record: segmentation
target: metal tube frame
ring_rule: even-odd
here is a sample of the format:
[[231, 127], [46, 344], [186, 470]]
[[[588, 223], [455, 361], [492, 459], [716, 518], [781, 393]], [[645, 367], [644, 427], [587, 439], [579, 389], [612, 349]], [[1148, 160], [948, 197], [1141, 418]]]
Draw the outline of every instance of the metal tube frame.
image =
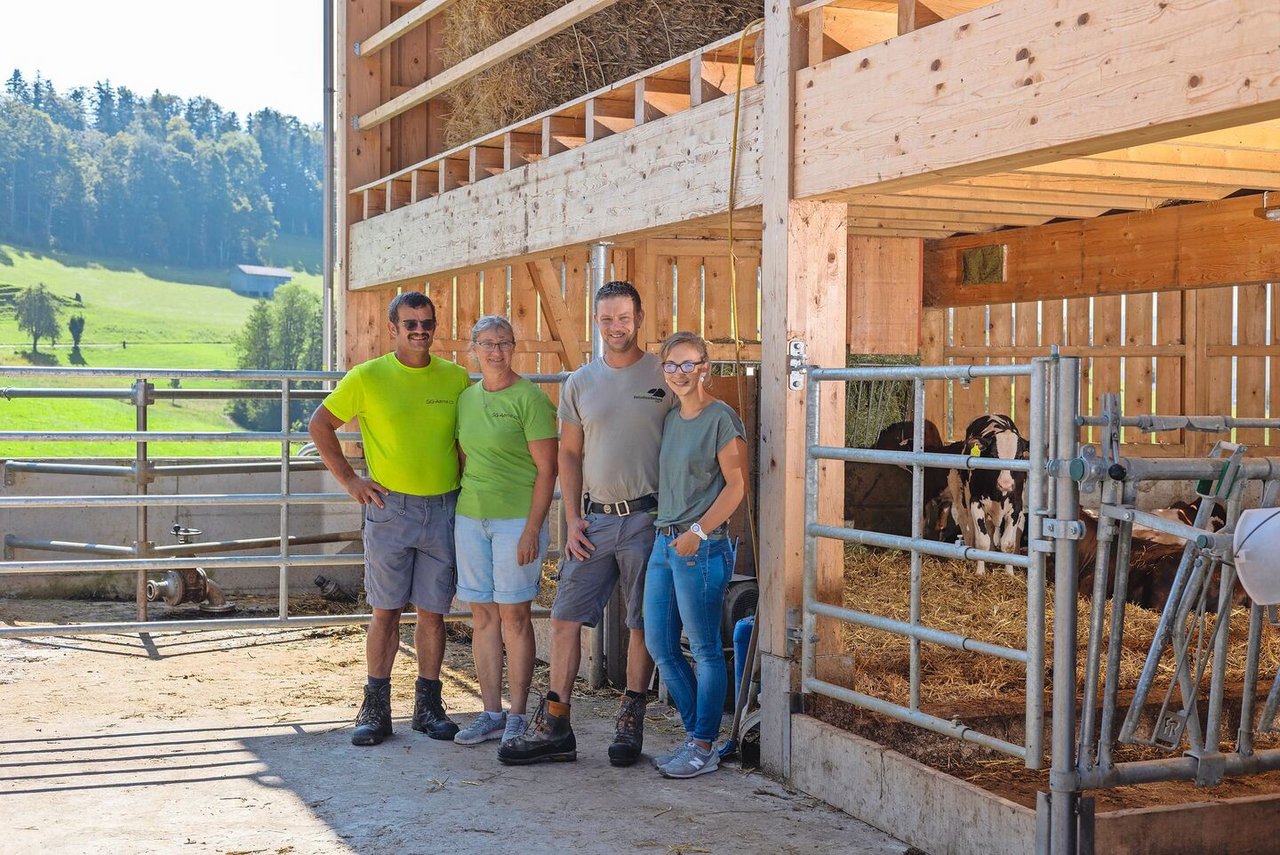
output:
[[[1018, 471], [1027, 474], [1026, 497], [1028, 535], [1032, 542], [1040, 541], [1046, 505], [1046, 441], [1048, 373], [1052, 360], [1040, 359], [1028, 364], [1009, 366], [905, 366], [808, 369], [805, 418], [803, 598], [801, 642], [801, 691], [827, 696], [1019, 758], [1030, 769], [1040, 768], [1043, 762], [1044, 602], [1044, 554], [1034, 549], [1024, 556], [924, 540], [923, 520], [914, 512], [910, 536], [893, 535], [819, 523], [818, 516], [818, 484], [821, 459], [910, 465], [912, 474], [912, 506], [918, 511], [923, 503], [923, 476], [925, 467]], [[925, 409], [925, 381], [1028, 376], [1032, 395], [1030, 459], [1008, 461], [923, 452]], [[921, 624], [922, 557], [926, 555], [1003, 563], [1028, 570], [1027, 649], [1005, 647]], [[937, 718], [920, 711], [920, 642], [1021, 662], [1027, 666], [1026, 742], [1021, 746], [980, 732], [961, 723]], [[913, 452], [821, 446], [821, 383], [897, 379], [913, 383]], [[830, 539], [909, 551], [911, 556], [909, 620], [901, 621], [817, 600], [818, 539]], [[906, 706], [842, 687], [816, 678], [817, 618], [822, 617], [904, 636], [910, 649], [909, 699]]]
[[[363, 555], [294, 554], [290, 545], [328, 540], [288, 535], [292, 505], [343, 504], [351, 500], [345, 493], [294, 493], [291, 472], [316, 468], [315, 461], [294, 459], [290, 444], [309, 441], [309, 434], [291, 431], [290, 406], [292, 399], [319, 399], [325, 392], [294, 389], [293, 383], [330, 383], [342, 377], [343, 372], [114, 369], [46, 367], [6, 367], [0, 375], [17, 378], [66, 378], [127, 379], [133, 382], [127, 389], [68, 388], [0, 390], [0, 398], [128, 398], [136, 408], [135, 431], [0, 431], [0, 440], [77, 441], [127, 441], [136, 444], [131, 465], [103, 465], [29, 461], [6, 461], [6, 472], [103, 476], [132, 479], [135, 493], [115, 495], [0, 497], [0, 509], [83, 508], [123, 507], [135, 509], [135, 541], [127, 546], [5, 536], [6, 552], [14, 548], [46, 549], [94, 555], [113, 555], [119, 558], [63, 561], [0, 561], [0, 576], [56, 576], [81, 573], [136, 572], [137, 621], [113, 623], [0, 627], [0, 636], [80, 635], [174, 629], [193, 631], [236, 627], [367, 623], [371, 616], [290, 617], [288, 613], [288, 580], [290, 566], [350, 566], [363, 564]], [[278, 570], [279, 617], [271, 619], [222, 618], [198, 621], [148, 621], [146, 593], [147, 572], [190, 568], [195, 557], [159, 557], [180, 551], [200, 552], [202, 543], [156, 548], [150, 539], [148, 513], [152, 507], [259, 506], [279, 506], [279, 538], [257, 538], [216, 544], [220, 549], [280, 547], [276, 556], [199, 557], [199, 564], [207, 569], [275, 566]], [[210, 398], [267, 397], [266, 393], [281, 400], [281, 426], [278, 432], [238, 431], [195, 433], [149, 431], [148, 410], [158, 397], [199, 397]], [[281, 445], [278, 461], [156, 466], [148, 455], [150, 442], [239, 441], [274, 441]], [[244, 473], [250, 471], [280, 472], [279, 493], [149, 495], [146, 486], [157, 475]], [[233, 383], [258, 382], [278, 384], [278, 390], [250, 389], [204, 390], [155, 390], [152, 379], [209, 380]], [[566, 373], [524, 375], [534, 383], [562, 383]], [[359, 433], [338, 433], [342, 440], [359, 439]], [[470, 613], [458, 612], [453, 619], [464, 619]], [[544, 610], [535, 610], [535, 616], [546, 617]]]

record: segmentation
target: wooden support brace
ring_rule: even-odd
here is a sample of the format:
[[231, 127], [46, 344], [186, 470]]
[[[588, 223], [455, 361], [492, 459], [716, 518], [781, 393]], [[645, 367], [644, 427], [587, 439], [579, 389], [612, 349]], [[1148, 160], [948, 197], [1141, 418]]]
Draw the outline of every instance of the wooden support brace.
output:
[[457, 158], [448, 158], [438, 162], [438, 192], [442, 194], [462, 186], [467, 183], [469, 176], [469, 161]]
[[583, 361], [583, 352], [580, 339], [572, 333], [574, 328], [567, 307], [561, 294], [560, 281], [555, 268], [549, 260], [543, 259], [526, 263], [527, 269], [538, 295], [543, 312], [542, 316], [553, 339], [561, 344], [561, 356], [565, 369], [571, 371], [579, 367]]
[[473, 184], [482, 179], [491, 177], [504, 171], [504, 150], [477, 146], [469, 149], [469, 162], [468, 167], [469, 181]]
[[454, 4], [458, 0], [426, 0], [422, 3], [363, 41], [355, 42], [352, 50], [357, 57], [368, 57], [375, 53]]
[[691, 106], [697, 106], [724, 95], [726, 91], [716, 84], [708, 74], [708, 70], [701, 54], [695, 54], [690, 61], [690, 90]]
[[588, 101], [586, 107], [585, 132], [587, 141], [598, 139], [632, 128], [635, 124], [635, 109], [631, 102], [610, 98], [598, 97]]
[[541, 158], [542, 138], [540, 125], [537, 132], [531, 132], [520, 130], [508, 132], [503, 137], [503, 166], [506, 171], [517, 168]]
[[585, 119], [575, 117], [554, 115], [546, 117], [543, 121], [542, 154], [543, 158], [580, 146], [586, 142]]

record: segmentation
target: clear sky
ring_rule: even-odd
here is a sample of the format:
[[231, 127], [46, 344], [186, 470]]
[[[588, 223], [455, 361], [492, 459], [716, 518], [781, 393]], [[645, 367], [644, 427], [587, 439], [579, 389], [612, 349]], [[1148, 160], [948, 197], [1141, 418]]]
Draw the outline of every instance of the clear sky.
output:
[[30, 81], [37, 71], [54, 83], [60, 93], [104, 79], [146, 96], [156, 89], [185, 98], [202, 94], [242, 116], [266, 106], [315, 124], [321, 122], [323, 107], [323, 0], [214, 0], [205, 3], [188, 0], [61, 0], [57, 3], [0, 1], [0, 77], [7, 79], [15, 67]]

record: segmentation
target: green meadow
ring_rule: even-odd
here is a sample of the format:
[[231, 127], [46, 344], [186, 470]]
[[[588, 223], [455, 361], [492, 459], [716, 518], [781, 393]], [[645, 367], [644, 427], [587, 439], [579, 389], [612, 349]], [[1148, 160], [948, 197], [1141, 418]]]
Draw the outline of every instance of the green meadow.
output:
[[[129, 379], [17, 378], [8, 369], [15, 366], [48, 365], [65, 367], [132, 368], [145, 377], [148, 369], [234, 369], [233, 339], [250, 313], [255, 300], [232, 293], [226, 285], [230, 269], [173, 268], [41, 252], [0, 244], [0, 430], [133, 430], [136, 410], [131, 404], [115, 400], [13, 399], [3, 393], [6, 387], [128, 387]], [[30, 355], [31, 341], [19, 329], [5, 295], [41, 282], [62, 300], [62, 338], [56, 346], [41, 339], [36, 356]], [[224, 413], [226, 401], [163, 401], [149, 407], [149, 427], [162, 431], [215, 432], [240, 430]], [[0, 458], [134, 456], [132, 443], [96, 444], [81, 442], [0, 442]], [[199, 442], [150, 445], [151, 456], [220, 456], [279, 455], [278, 443]], [[318, 271], [318, 259], [305, 245], [273, 246], [267, 263]], [[74, 363], [67, 319], [78, 313], [86, 318], [79, 361]], [[295, 271], [294, 280], [320, 291], [322, 282], [320, 274]], [[217, 384], [184, 382], [188, 386]]]

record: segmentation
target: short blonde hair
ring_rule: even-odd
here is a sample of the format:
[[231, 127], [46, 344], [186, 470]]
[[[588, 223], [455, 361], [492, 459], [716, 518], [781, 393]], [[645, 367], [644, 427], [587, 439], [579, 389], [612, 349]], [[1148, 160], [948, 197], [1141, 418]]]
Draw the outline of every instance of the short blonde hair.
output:
[[677, 346], [683, 344], [690, 344], [698, 351], [702, 360], [709, 362], [709, 355], [706, 341], [699, 335], [690, 331], [678, 331], [665, 340], [660, 349], [660, 358], [665, 361], [672, 350]]
[[478, 339], [478, 336], [484, 332], [491, 329], [496, 329], [503, 330], [510, 335], [513, 341], [515, 340], [515, 334], [512, 326], [508, 319], [499, 315], [485, 315], [477, 320], [471, 332], [471, 340], [474, 344]]

